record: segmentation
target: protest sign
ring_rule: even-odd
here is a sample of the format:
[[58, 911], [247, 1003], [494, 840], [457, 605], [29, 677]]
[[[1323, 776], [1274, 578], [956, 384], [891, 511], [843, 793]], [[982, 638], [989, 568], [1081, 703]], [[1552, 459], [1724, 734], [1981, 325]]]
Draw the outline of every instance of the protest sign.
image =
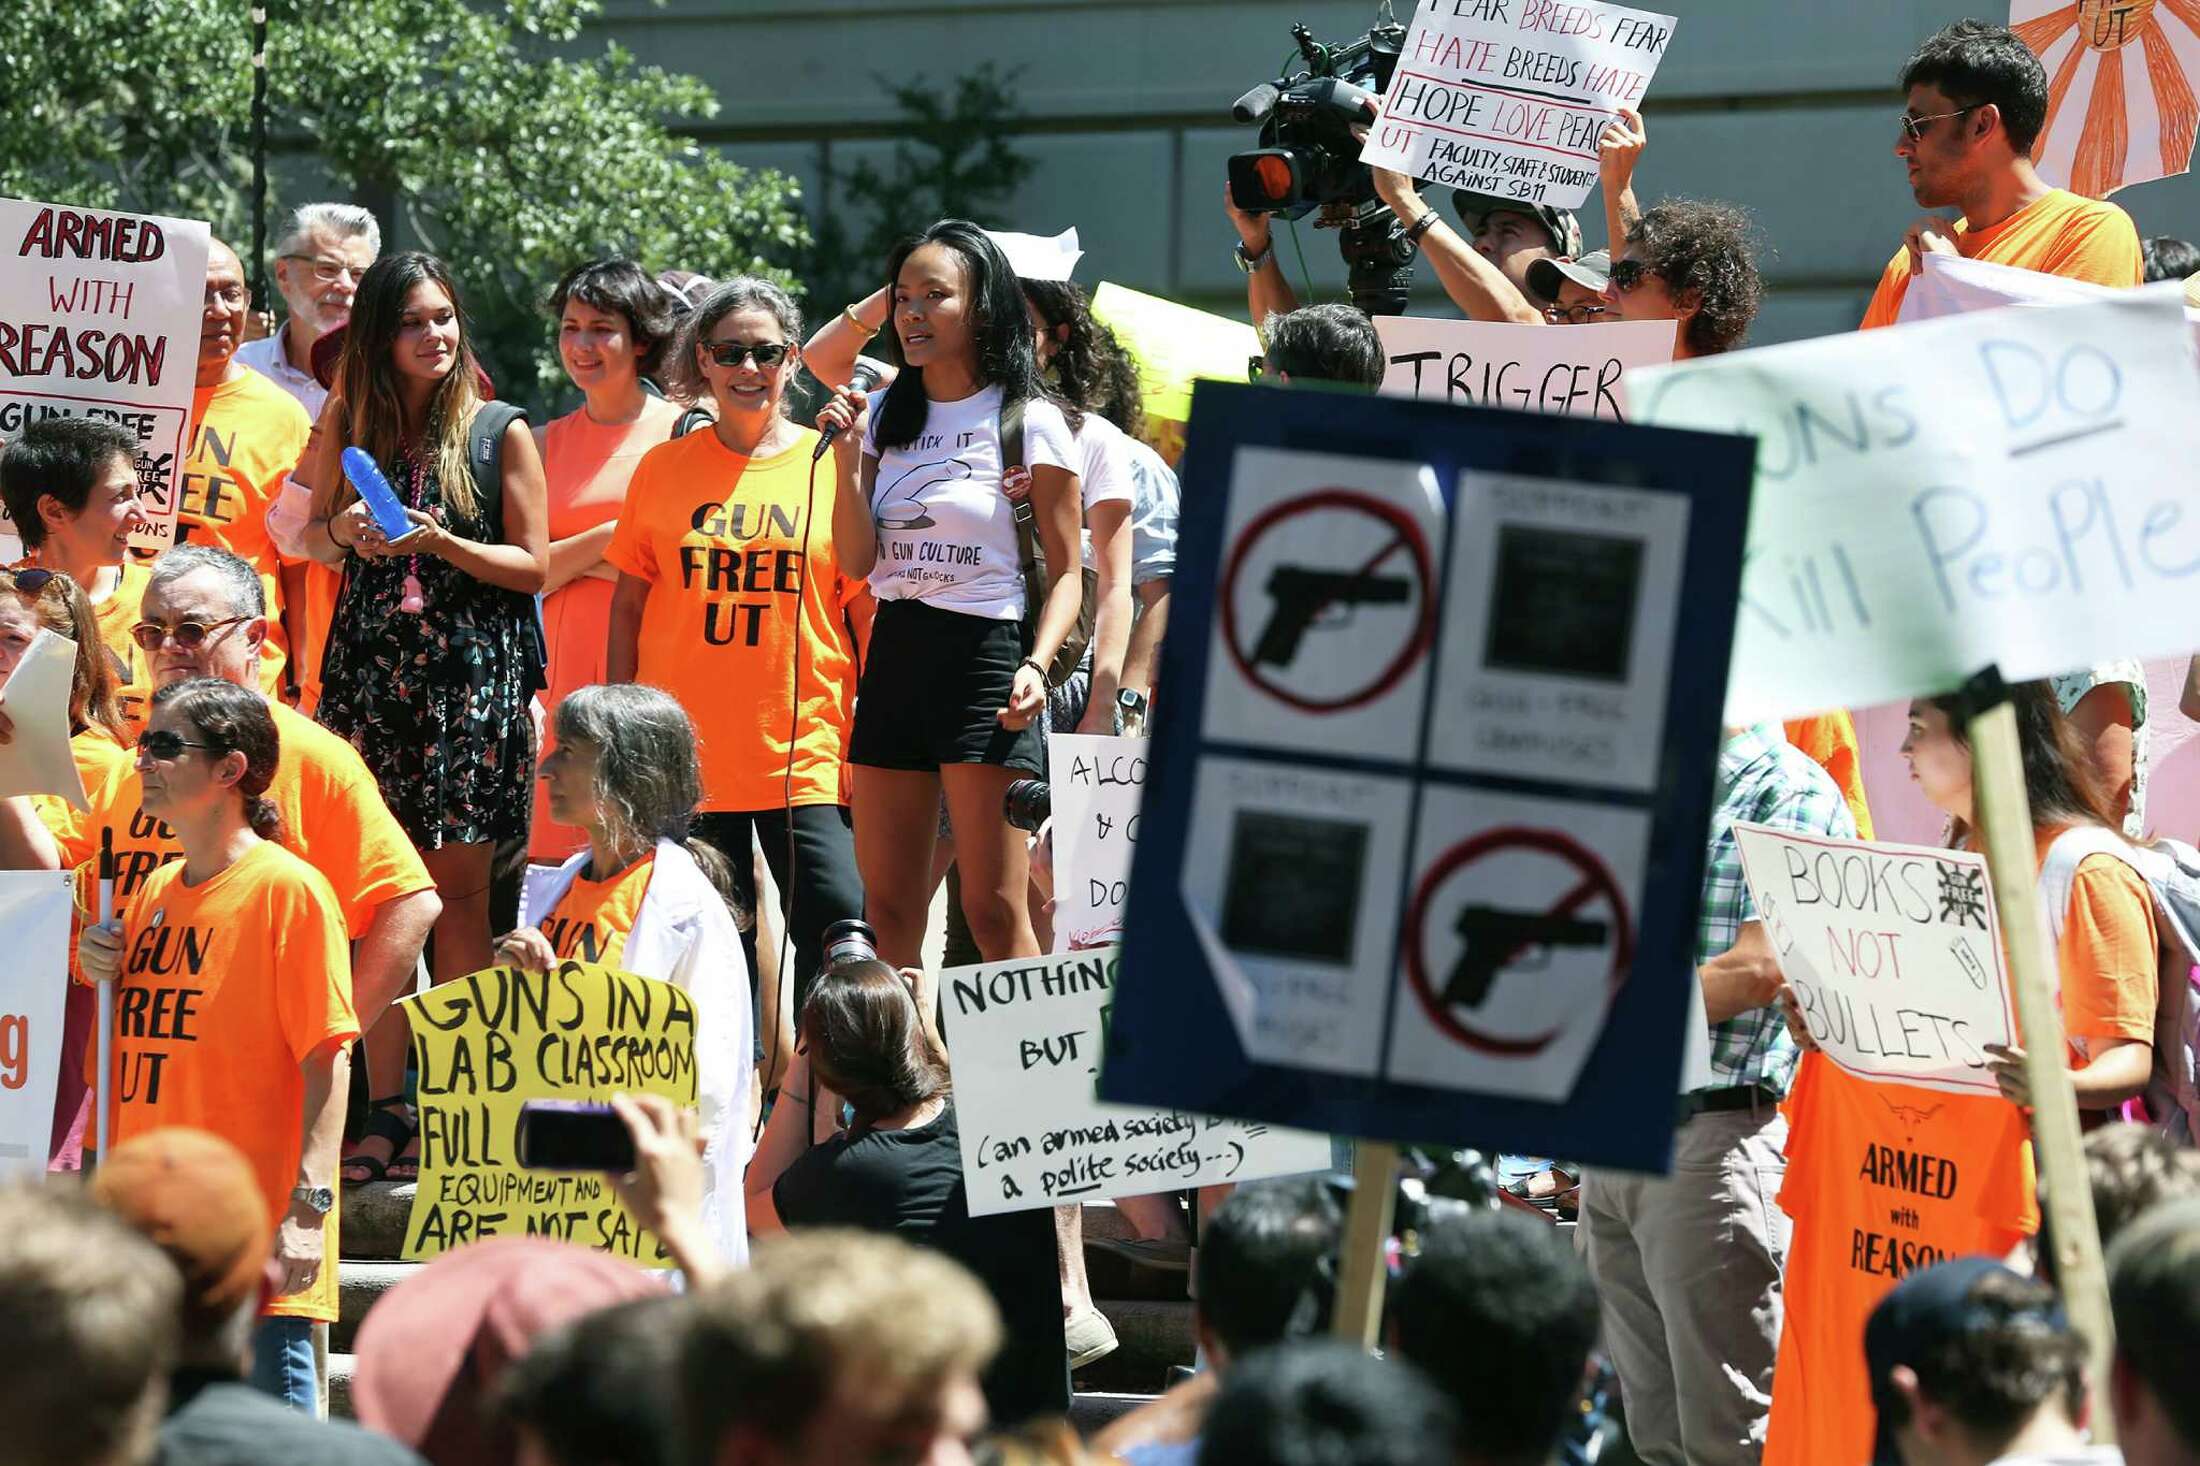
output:
[[1758, 434], [1757, 476], [1727, 721], [1738, 724], [1947, 692], [1990, 663], [2011, 680], [2044, 677], [2114, 657], [2183, 654], [2200, 643], [2200, 489], [2189, 469], [2200, 457], [2200, 383], [2178, 286], [2166, 285], [2054, 308], [2006, 308], [1646, 369], [1629, 377], [1628, 404], [1637, 421]]
[[[171, 544], [195, 378], [209, 241], [206, 223], [0, 198], [0, 442], [10, 441], [31, 423], [48, 416], [86, 416], [116, 424], [136, 443], [140, 498], [151, 525], [134, 539], [141, 548], [158, 551]], [[13, 562], [22, 552], [13, 528], [0, 515], [0, 562]]]
[[0, 871], [0, 933], [5, 933], [9, 957], [8, 980], [0, 997], [0, 1180], [19, 1175], [43, 1175], [47, 1164], [61, 1054], [72, 909], [72, 877], [64, 871]]
[[1625, 322], [1561, 327], [1380, 315], [1374, 320], [1388, 362], [1381, 390], [1390, 394], [1469, 405], [1618, 419], [1625, 418], [1621, 384], [1625, 371], [1671, 361], [1674, 333], [1669, 322]]
[[1591, 0], [1421, 0], [1361, 160], [1446, 186], [1526, 204], [1574, 210], [1585, 201], [1598, 180], [1598, 142], [1621, 106], [1638, 108], [1678, 23], [1672, 16]]
[[1734, 828], [1746, 878], [1784, 977], [1796, 991], [1810, 1036], [1835, 1064], [1861, 1079], [1897, 1082], [1954, 1093], [1999, 1093], [1982, 1050], [2014, 1043], [2013, 1005], [2001, 958], [1996, 914], [1983, 856], [1952, 850], [1816, 838], [1739, 822]]
[[1202, 383], [1196, 394], [1164, 682], [1130, 884], [1123, 978], [1100, 1087], [1103, 1097], [1378, 1139], [1469, 1144], [1654, 1171], [1667, 1163], [1686, 1024], [1703, 1025], [1694, 980], [1695, 927], [1748, 504], [1751, 444], [1742, 439], [1386, 397], [1308, 395], [1280, 414], [1263, 390]]
[[1049, 779], [1051, 792], [1054, 887], [1053, 935], [1055, 952], [1106, 947], [1120, 941], [1132, 858], [1137, 839], [1150, 745], [1144, 738], [1056, 734], [1048, 739]]
[[1115, 333], [1138, 364], [1145, 413], [1159, 420], [1180, 424], [1188, 420], [1193, 382], [1201, 377], [1238, 382], [1246, 381], [1250, 360], [1263, 352], [1259, 337], [1251, 326], [1104, 281], [1092, 297], [1091, 313]]
[[0, 745], [0, 798], [28, 794], [56, 795], [80, 812], [89, 808], [80, 772], [70, 746], [70, 700], [74, 684], [76, 644], [42, 627], [0, 690], [0, 708], [14, 725], [10, 741]]
[[2038, 55], [2052, 77], [2046, 120], [2032, 154], [2038, 170], [2049, 183], [2100, 199], [2122, 187], [2187, 171], [2200, 121], [2200, 103], [2195, 103], [2193, 57], [2200, 54], [2200, 10], [2176, 0], [2160, 6], [2153, 0], [2012, 0], [2010, 22], [2017, 35]]
[[689, 994], [670, 984], [590, 963], [566, 960], [541, 973], [506, 967], [485, 970], [403, 1001], [412, 1027], [420, 1109], [421, 1169], [402, 1256], [423, 1261], [468, 1242], [499, 1235], [542, 1235], [609, 1252], [651, 1268], [673, 1265], [657, 1238], [637, 1226], [601, 1175], [522, 1169], [515, 1145], [521, 1105], [535, 1099], [607, 1101], [616, 1093], [661, 1095], [684, 1107], [696, 1104], [695, 1005]]
[[1118, 948], [1107, 947], [1056, 958], [1024, 959], [949, 969], [939, 975], [969, 1210], [974, 1215], [1033, 1209], [1072, 1201], [1168, 1191], [1326, 1169], [1331, 1157], [1327, 1137], [1189, 1113], [1103, 1104], [1093, 1094], [1121, 959]]

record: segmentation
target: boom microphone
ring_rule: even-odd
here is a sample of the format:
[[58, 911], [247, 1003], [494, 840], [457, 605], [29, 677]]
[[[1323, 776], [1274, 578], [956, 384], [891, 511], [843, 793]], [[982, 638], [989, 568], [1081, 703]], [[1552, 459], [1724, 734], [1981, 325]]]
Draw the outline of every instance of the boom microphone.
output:
[[[867, 361], [858, 360], [851, 375], [849, 386], [858, 392], [866, 395], [876, 388], [880, 380], [880, 374], [876, 366]], [[821, 460], [841, 430], [837, 424], [821, 430], [818, 444], [813, 452], [813, 464]]]

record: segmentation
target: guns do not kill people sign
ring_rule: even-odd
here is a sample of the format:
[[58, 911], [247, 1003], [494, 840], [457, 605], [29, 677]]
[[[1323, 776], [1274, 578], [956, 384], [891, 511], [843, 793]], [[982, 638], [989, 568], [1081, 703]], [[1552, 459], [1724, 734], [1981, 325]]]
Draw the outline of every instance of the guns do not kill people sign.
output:
[[1585, 202], [1598, 180], [1598, 142], [1621, 106], [1639, 107], [1678, 24], [1672, 16], [1589, 0], [1421, 0], [1361, 160], [1439, 184], [1521, 203], [1573, 210]]
[[1695, 958], [1695, 924], [1753, 452], [1747, 440], [1386, 398], [1344, 398], [1202, 383], [1195, 396], [1166, 682], [1142, 808], [1102, 1097], [1374, 1138], [1498, 1146], [1657, 1171], [1666, 1162]]

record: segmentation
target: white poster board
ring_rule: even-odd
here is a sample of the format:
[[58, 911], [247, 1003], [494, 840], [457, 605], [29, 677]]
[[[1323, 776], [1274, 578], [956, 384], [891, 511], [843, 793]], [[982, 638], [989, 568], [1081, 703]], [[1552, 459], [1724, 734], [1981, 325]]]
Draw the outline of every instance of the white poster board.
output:
[[2009, 26], [2039, 57], [2051, 78], [2047, 115], [2032, 154], [2042, 179], [2093, 198], [2104, 198], [2122, 187], [2187, 172], [2200, 119], [2192, 98], [2200, 74], [2200, 12], [2178, 0], [2011, 0]]
[[1954, 850], [1824, 839], [1743, 823], [1734, 827], [1746, 878], [1785, 978], [1795, 990], [1811, 1037], [1834, 1064], [1860, 1079], [1903, 1083], [1954, 1093], [1999, 1093], [1982, 1050], [2014, 1043], [2016, 1023], [1998, 938], [1999, 928], [1983, 856]]
[[1455, 405], [1493, 407], [1620, 420], [1625, 418], [1622, 382], [1627, 371], [1671, 361], [1675, 332], [1670, 322], [1620, 322], [1562, 327], [1379, 315], [1374, 320], [1387, 362], [1381, 391], [1393, 395], [1448, 401]]
[[981, 964], [942, 971], [940, 979], [969, 1211], [981, 1215], [1327, 1169], [1331, 1153], [1327, 1137], [1247, 1122], [1103, 1103], [1094, 1098], [1120, 951], [1110, 947], [1061, 957]]
[[43, 1173], [47, 1163], [58, 1078], [67, 987], [72, 888], [67, 872], [0, 872], [0, 933], [4, 933], [9, 957], [6, 982], [0, 984], [0, 1178]]
[[1421, 0], [1361, 160], [1444, 186], [1561, 209], [1578, 209], [1598, 182], [1598, 140], [1621, 106], [1639, 107], [1678, 22], [1672, 16], [1587, 0]]
[[1756, 482], [1726, 718], [1735, 725], [1949, 691], [1990, 663], [2012, 681], [2047, 676], [2113, 658], [2185, 654], [2200, 642], [2200, 420], [2200, 383], [2179, 285], [2169, 284], [2058, 307], [2012, 307], [1646, 369], [1629, 378], [1628, 403], [1636, 421], [1757, 436]]
[[80, 772], [71, 749], [69, 709], [76, 662], [76, 644], [42, 627], [0, 690], [0, 708], [14, 725], [10, 741], [0, 745], [0, 798], [29, 794], [56, 795], [81, 812], [89, 808]]
[[[206, 223], [0, 198], [0, 443], [11, 441], [30, 423], [55, 415], [93, 417], [120, 426], [136, 443], [140, 496], [151, 527], [134, 539], [141, 548], [158, 551], [172, 543], [196, 368], [210, 237]], [[0, 514], [0, 561], [12, 563], [22, 552], [12, 526]]]
[[1120, 941], [1150, 746], [1145, 738], [1056, 734], [1048, 738], [1049, 778], [1051, 791], [1054, 886], [1053, 940], [1056, 953], [1111, 946]]

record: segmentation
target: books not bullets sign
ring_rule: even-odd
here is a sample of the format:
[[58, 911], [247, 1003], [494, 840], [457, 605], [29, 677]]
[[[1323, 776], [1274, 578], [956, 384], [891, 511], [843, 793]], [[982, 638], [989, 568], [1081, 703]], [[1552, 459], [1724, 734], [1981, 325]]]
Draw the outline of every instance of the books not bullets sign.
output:
[[1252, 1122], [1103, 1103], [1094, 1094], [1121, 953], [1112, 946], [1073, 954], [947, 969], [940, 976], [969, 1210], [974, 1215], [1024, 1210], [1089, 1199], [1143, 1194], [1326, 1169], [1331, 1159], [1327, 1137]]
[[1585, 202], [1598, 180], [1598, 140], [1621, 106], [1638, 107], [1675, 31], [1675, 17], [1591, 0], [1421, 0], [1361, 160], [1442, 185], [1506, 200], [1571, 210]]
[[1999, 930], [1983, 857], [1969, 852], [1803, 836], [1747, 823], [1734, 826], [1746, 878], [1783, 974], [1797, 996], [1810, 1036], [1835, 1065], [1862, 1079], [1905, 1083], [1954, 1093], [1997, 1093], [1983, 1049], [2013, 1043], [2015, 1022], [1998, 939]]

